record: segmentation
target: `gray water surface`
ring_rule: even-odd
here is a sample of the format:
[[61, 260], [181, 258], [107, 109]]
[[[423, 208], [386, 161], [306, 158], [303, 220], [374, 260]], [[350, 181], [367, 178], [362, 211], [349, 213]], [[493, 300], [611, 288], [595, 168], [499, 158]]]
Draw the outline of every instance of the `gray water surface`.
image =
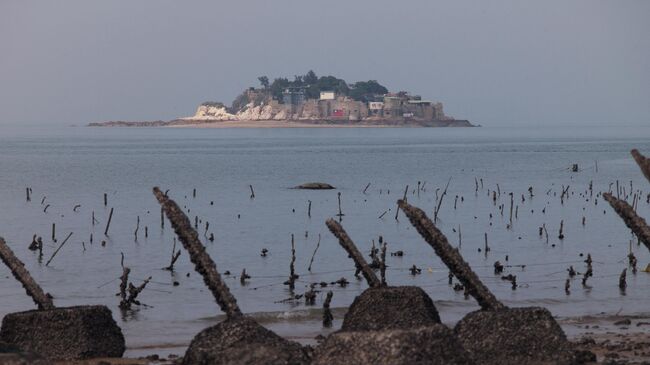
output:
[[[650, 262], [649, 250], [639, 245], [610, 207], [596, 194], [614, 187], [617, 179], [631, 202], [634, 192], [639, 193], [638, 213], [650, 219], [650, 205], [646, 202], [649, 186], [628, 153], [632, 147], [650, 155], [650, 127], [620, 128], [298, 129], [168, 129], [164, 128], [0, 127], [0, 232], [41, 285], [52, 294], [56, 305], [107, 304], [125, 333], [130, 355], [169, 349], [180, 353], [198, 331], [218, 321], [221, 313], [183, 250], [174, 273], [160, 269], [169, 265], [174, 235], [168, 221], [161, 230], [159, 206], [150, 190], [158, 185], [187, 210], [191, 220], [198, 216], [202, 238], [207, 220], [215, 241], [203, 240], [220, 271], [233, 273], [225, 278], [243, 310], [285, 336], [305, 341], [323, 332], [320, 322], [323, 293], [319, 294], [315, 307], [305, 307], [304, 301], [280, 302], [292, 295], [283, 282], [289, 277], [291, 234], [295, 234], [298, 279], [296, 294], [304, 293], [311, 282], [332, 282], [344, 276], [351, 283], [346, 287], [331, 286], [337, 327], [352, 299], [368, 286], [353, 276], [355, 267], [323, 223], [338, 213], [337, 192], [342, 193], [342, 225], [366, 255], [381, 234], [388, 243], [388, 252], [403, 250], [404, 257], [388, 257], [388, 282], [393, 285], [419, 285], [434, 299], [444, 323], [453, 323], [478, 306], [448, 285], [447, 270], [401, 213], [395, 220], [396, 200], [402, 197], [408, 184], [408, 200], [433, 216], [436, 194], [452, 179], [441, 209], [439, 227], [501, 300], [512, 306], [544, 305], [559, 317], [620, 313], [647, 314], [650, 273], [627, 274], [628, 287], [624, 295], [618, 288], [618, 275], [625, 268], [630, 245], [642, 269]], [[153, 279], [139, 297], [144, 306], [121, 314], [117, 296], [122, 252], [135, 286], [150, 275]], [[35, 307], [5, 266], [0, 268], [1, 315]], [[584, 289], [579, 276], [572, 280], [570, 296], [563, 290], [569, 265], [584, 273], [587, 252], [593, 256], [594, 275]], [[289, 188], [308, 181], [326, 181], [339, 189], [330, 191], [304, 191]], [[517, 290], [492, 272], [496, 260], [509, 265], [504, 273], [517, 275]], [[27, 249], [33, 234], [42, 235], [45, 245], [43, 260]], [[44, 265], [69, 231], [75, 233], [48, 266]], [[508, 230], [511, 191], [518, 214]], [[320, 234], [321, 243], [310, 273], [306, 270]], [[240, 285], [239, 275], [244, 267], [252, 277], [246, 286]], [[107, 238], [103, 234], [111, 207], [115, 210]], [[546, 224], [550, 242], [538, 236], [538, 227]], [[484, 245], [484, 233], [488, 234], [490, 253], [478, 252]], [[564, 220], [565, 240], [558, 240], [559, 221]], [[562, 186], [569, 186], [569, 197], [561, 204]], [[26, 202], [25, 187], [33, 188], [32, 202]], [[414, 277], [408, 270], [414, 264], [423, 271]], [[137, 243], [134, 236], [138, 215], [141, 221]], [[51, 239], [51, 225], [56, 222], [56, 244]], [[576, 162], [581, 169], [576, 174], [568, 169]], [[502, 192], [494, 205], [491, 191]], [[269, 249], [268, 257], [260, 257], [261, 248]], [[475, 178], [484, 182], [475, 193]], [[308, 201], [312, 201], [311, 218], [307, 216]], [[103, 194], [108, 193], [108, 206], [103, 206]], [[586, 190], [593, 180], [593, 196]], [[100, 223], [92, 225], [92, 211]], [[256, 191], [251, 200], [249, 185]], [[459, 246], [459, 225], [463, 242]], [[504, 204], [503, 217], [498, 206]]]

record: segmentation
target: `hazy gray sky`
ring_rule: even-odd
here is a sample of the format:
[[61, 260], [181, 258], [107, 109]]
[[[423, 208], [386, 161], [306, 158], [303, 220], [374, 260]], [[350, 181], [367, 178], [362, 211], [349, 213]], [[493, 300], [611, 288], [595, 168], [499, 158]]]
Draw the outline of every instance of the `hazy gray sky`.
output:
[[447, 114], [489, 125], [540, 124], [650, 123], [650, 1], [523, 1], [519, 0], [433, 1], [334, 0], [328, 1], [285, 0], [211, 1], [87, 1], [42, 1], [0, 0], [0, 123], [24, 123], [47, 122], [68, 124], [110, 120], [165, 120], [193, 114], [198, 103], [208, 100], [229, 102], [246, 87], [256, 85], [259, 75], [292, 77], [312, 69], [319, 75], [335, 74], [349, 81], [377, 79], [391, 90], [407, 90], [444, 103]]

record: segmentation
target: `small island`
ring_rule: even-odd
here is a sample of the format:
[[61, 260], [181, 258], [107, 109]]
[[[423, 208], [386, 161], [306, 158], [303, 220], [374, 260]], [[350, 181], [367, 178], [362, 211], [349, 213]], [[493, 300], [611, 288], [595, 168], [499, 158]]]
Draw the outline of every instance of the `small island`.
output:
[[303, 75], [295, 76], [293, 82], [286, 78], [275, 78], [272, 83], [267, 76], [259, 76], [260, 87], [250, 87], [239, 95], [229, 106], [217, 101], [208, 101], [201, 104], [194, 115], [167, 121], [117, 121], [90, 123], [89, 126], [124, 126], [145, 127], [149, 126], [221, 127], [235, 128], [240, 127], [269, 127], [273, 128], [292, 127], [474, 127], [469, 121], [456, 119], [444, 114], [442, 103], [423, 99], [418, 95], [413, 95], [406, 91], [392, 92], [375, 80], [350, 83], [334, 76], [317, 76], [312, 70]]

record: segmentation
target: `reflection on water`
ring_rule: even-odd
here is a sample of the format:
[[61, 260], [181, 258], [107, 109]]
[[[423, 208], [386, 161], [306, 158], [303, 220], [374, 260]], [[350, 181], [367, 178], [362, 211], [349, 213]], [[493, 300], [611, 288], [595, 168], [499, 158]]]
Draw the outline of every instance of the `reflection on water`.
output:
[[[635, 192], [643, 197], [638, 204], [638, 213], [650, 218], [650, 205], [645, 201], [650, 187], [628, 154], [633, 146], [650, 153], [650, 128], [512, 129], [380, 129], [234, 130], [65, 128], [4, 128], [0, 134], [0, 232], [59, 306], [96, 303], [108, 304], [126, 335], [131, 354], [152, 347], [182, 349], [200, 329], [219, 321], [221, 313], [183, 251], [173, 273], [164, 270], [171, 258], [173, 235], [168, 222], [161, 229], [159, 208], [150, 190], [157, 184], [188, 211], [192, 222], [198, 216], [200, 237], [215, 236], [214, 242], [203, 240], [221, 272], [231, 271], [226, 280], [244, 312], [251, 313], [280, 334], [306, 341], [321, 333], [320, 310], [326, 289], [334, 291], [335, 330], [348, 305], [367, 285], [353, 277], [354, 265], [324, 226], [324, 220], [338, 213], [337, 192], [342, 192], [343, 226], [364, 253], [382, 234], [390, 252], [404, 251], [404, 257], [388, 256], [388, 281], [394, 285], [419, 285], [435, 300], [444, 323], [452, 323], [478, 306], [448, 285], [447, 270], [405, 219], [393, 210], [408, 184], [408, 201], [432, 214], [436, 196], [451, 177], [449, 190], [442, 204], [439, 226], [455, 246], [462, 231], [461, 253], [498, 297], [511, 306], [543, 305], [561, 317], [618, 313], [631, 314], [647, 311], [648, 273], [628, 274], [628, 288], [624, 296], [618, 289], [618, 275], [626, 266], [630, 246], [642, 268], [650, 261], [648, 250], [636, 243], [625, 226], [596, 194], [618, 184], [631, 199]], [[351, 283], [345, 288], [330, 284], [320, 293], [314, 308], [304, 306], [304, 301], [283, 301], [292, 295], [283, 283], [289, 275], [291, 233], [296, 237], [297, 294], [302, 294], [312, 282], [333, 282], [344, 276]], [[121, 252], [135, 285], [150, 275], [154, 278], [138, 298], [147, 306], [122, 315], [117, 307]], [[33, 308], [33, 304], [5, 267], [1, 267], [2, 314]], [[70, 232], [74, 234], [47, 268], [35, 254], [27, 249], [34, 233], [43, 237], [45, 262], [59, 245], [51, 240], [52, 222], [59, 242]], [[583, 288], [579, 276], [572, 280], [569, 296], [563, 291], [569, 265], [584, 273], [587, 252], [593, 256], [594, 275]], [[334, 191], [303, 191], [288, 188], [308, 181], [325, 181], [339, 188]], [[493, 272], [493, 263], [498, 260], [506, 266], [505, 274], [517, 275], [517, 291]], [[321, 242], [311, 273], [306, 270], [320, 234]], [[242, 287], [238, 276], [244, 268], [253, 277]], [[516, 217], [508, 230], [511, 191]], [[114, 211], [108, 237], [103, 234], [111, 207]], [[543, 224], [549, 232], [549, 242], [537, 232]], [[564, 220], [564, 240], [558, 240], [559, 221]], [[33, 188], [32, 202], [25, 202], [26, 186]], [[413, 265], [423, 269], [420, 275], [412, 276], [408, 269]], [[569, 186], [569, 197], [561, 204], [561, 190]], [[491, 249], [487, 256], [483, 250], [485, 232]], [[141, 218], [137, 243], [134, 239], [137, 217]], [[568, 168], [576, 162], [581, 170], [575, 174]], [[495, 204], [491, 198], [494, 190], [501, 191]], [[249, 184], [255, 188], [255, 199], [250, 198]], [[108, 206], [103, 205], [103, 193], [108, 193]], [[270, 250], [265, 258], [259, 254], [263, 248]], [[311, 200], [311, 219], [306, 215]], [[593, 181], [593, 196], [587, 188]]]

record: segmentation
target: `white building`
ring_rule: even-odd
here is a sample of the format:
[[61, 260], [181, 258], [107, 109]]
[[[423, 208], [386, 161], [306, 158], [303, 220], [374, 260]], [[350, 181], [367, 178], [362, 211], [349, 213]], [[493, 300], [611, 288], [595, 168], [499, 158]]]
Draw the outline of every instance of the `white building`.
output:
[[372, 110], [382, 110], [384, 106], [384, 103], [382, 102], [369, 102], [369, 109]]
[[320, 94], [320, 100], [334, 100], [336, 96], [335, 92], [333, 91], [321, 91]]

